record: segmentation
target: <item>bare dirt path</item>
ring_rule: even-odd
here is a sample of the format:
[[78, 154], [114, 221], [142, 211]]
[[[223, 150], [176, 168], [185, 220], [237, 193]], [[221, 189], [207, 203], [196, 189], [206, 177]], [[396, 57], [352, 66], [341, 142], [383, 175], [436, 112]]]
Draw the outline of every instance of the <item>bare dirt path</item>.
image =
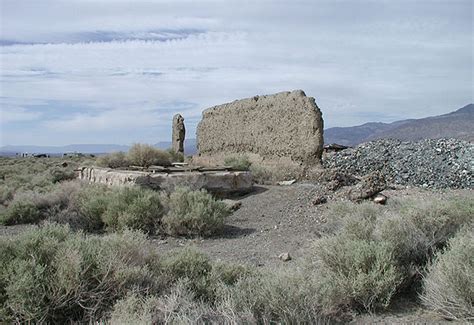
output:
[[302, 183], [289, 186], [272, 186], [258, 187], [254, 193], [239, 199], [242, 204], [239, 210], [235, 211], [228, 219], [223, 234], [215, 237], [204, 239], [188, 239], [176, 238], [154, 239], [158, 246], [166, 251], [176, 249], [185, 246], [192, 246], [208, 254], [212, 259], [261, 266], [272, 265], [280, 262], [278, 255], [288, 251], [293, 259], [303, 258], [303, 252], [311, 243], [315, 239], [319, 237], [319, 229], [322, 222], [322, 210], [327, 209], [324, 205], [320, 206], [315, 206], [310, 203], [319, 185]]

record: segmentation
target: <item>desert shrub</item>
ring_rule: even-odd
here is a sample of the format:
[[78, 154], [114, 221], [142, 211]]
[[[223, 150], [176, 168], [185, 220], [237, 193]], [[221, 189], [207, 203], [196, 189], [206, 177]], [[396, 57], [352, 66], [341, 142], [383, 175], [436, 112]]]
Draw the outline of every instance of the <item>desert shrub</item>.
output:
[[455, 198], [451, 197], [444, 200], [440, 200], [436, 201], [432, 200], [421, 202], [406, 201], [402, 202], [395, 202], [395, 209], [391, 207], [391, 211], [378, 221], [377, 230], [374, 238], [390, 243], [400, 265], [406, 265], [411, 264], [419, 266], [423, 266], [438, 250], [444, 247], [449, 239], [457, 233], [458, 229], [470, 221], [474, 212], [474, 200], [467, 198]]
[[429, 265], [427, 274], [423, 280], [424, 293], [420, 296], [423, 304], [448, 319], [455, 320], [460, 320], [468, 322], [474, 321], [474, 260], [473, 256], [474, 248], [474, 240], [472, 227], [466, 229], [450, 240], [446, 250], [437, 254], [433, 262]]
[[78, 190], [80, 183], [76, 182], [66, 182], [57, 185], [53, 191], [45, 193], [39, 193], [30, 191], [17, 193], [3, 214], [1, 222], [7, 225], [29, 223], [36, 223], [55, 215], [67, 207], [70, 199], [74, 192]]
[[176, 189], [165, 201], [165, 205], [166, 213], [162, 220], [164, 230], [169, 234], [174, 235], [197, 235], [208, 236], [216, 233], [222, 229], [224, 224], [225, 219], [231, 212], [224, 203], [215, 199], [208, 193], [204, 190], [197, 191], [193, 191], [188, 188], [181, 187]]
[[219, 262], [213, 264], [211, 275], [210, 275], [214, 282], [221, 282], [227, 285], [234, 285], [240, 280], [246, 277], [252, 276], [254, 274], [250, 268], [246, 266], [238, 264], [234, 264]]
[[0, 205], [4, 205], [5, 204], [9, 201], [13, 199], [14, 193], [15, 192], [14, 188], [10, 187], [11, 186], [4, 185], [0, 183]]
[[145, 297], [136, 293], [130, 293], [124, 298], [117, 301], [112, 310], [110, 320], [110, 324], [134, 324], [139, 325], [158, 324], [156, 315], [160, 299], [157, 296], [151, 295]]
[[178, 153], [176, 152], [172, 149], [168, 149], [167, 152], [168, 152], [170, 156], [171, 162], [184, 162], [184, 154], [178, 152]]
[[320, 297], [313, 274], [299, 270], [272, 269], [256, 273], [251, 276], [243, 277], [232, 286], [222, 287], [217, 294], [220, 298], [217, 304], [217, 309], [221, 315], [225, 315], [227, 319], [231, 319], [235, 323], [247, 323], [268, 324], [272, 323], [291, 324], [315, 324], [324, 323], [325, 318], [321, 312]]
[[319, 270], [324, 274], [322, 282], [328, 284], [321, 287], [324, 309], [327, 313], [332, 308], [339, 310], [352, 308], [370, 310], [387, 306], [393, 295], [406, 289], [419, 287], [424, 272], [423, 268], [436, 252], [443, 248], [448, 240], [457, 233], [458, 229], [469, 222], [474, 212], [472, 198], [448, 198], [439, 201], [429, 200], [422, 202], [392, 200], [387, 206], [379, 206], [368, 203], [357, 204], [346, 202], [335, 204], [327, 213], [328, 221], [322, 230], [329, 236], [319, 241], [314, 256], [319, 262]]
[[71, 180], [76, 178], [76, 176], [73, 170], [65, 169], [55, 168], [50, 170], [51, 177], [53, 183], [61, 182], [62, 181]]
[[[1, 157], [0, 160], [0, 194], [0, 203], [6, 205], [11, 201], [13, 196], [17, 193], [32, 191], [40, 193], [46, 193], [55, 189], [55, 182], [72, 179], [74, 175], [74, 170], [83, 164], [91, 164], [94, 159], [85, 157], [63, 158], [56, 157], [36, 159], [34, 158], [9, 158]], [[1, 194], [4, 189], [8, 189], [6, 199], [1, 203]], [[68, 164], [67, 168], [61, 166], [65, 160]]]
[[188, 284], [188, 288], [198, 297], [209, 301], [213, 299], [212, 284], [210, 281], [210, 277], [212, 266], [210, 259], [206, 255], [189, 248], [187, 248], [179, 252], [168, 255], [161, 262], [161, 267], [170, 284], [176, 284], [180, 280], [186, 280]]
[[0, 217], [0, 222], [5, 225], [9, 225], [29, 223], [36, 223], [42, 220], [43, 216], [40, 209], [32, 202], [23, 201], [15, 201], [14, 203], [9, 205], [8, 209], [6, 209]]
[[120, 168], [127, 167], [131, 164], [128, 158], [126, 153], [122, 152], [114, 152], [104, 155], [100, 156], [96, 161], [96, 164], [101, 167], [114, 168]]
[[304, 167], [298, 165], [282, 164], [277, 165], [273, 166], [265, 166], [257, 164], [252, 164], [249, 169], [251, 171], [255, 184], [266, 184], [268, 185], [275, 184], [280, 181], [295, 179], [301, 179], [305, 177]]
[[168, 152], [155, 148], [152, 146], [144, 144], [135, 144], [129, 149], [128, 156], [131, 164], [144, 167], [148, 167], [152, 165], [162, 165], [166, 166], [171, 164], [171, 156]]
[[160, 225], [163, 212], [163, 207], [161, 203], [161, 195], [157, 192], [137, 187], [125, 187], [115, 189], [110, 192], [107, 197], [107, 207], [102, 215], [102, 219], [109, 230], [120, 231], [127, 228], [141, 230], [148, 233], [154, 233]]
[[362, 308], [367, 311], [387, 307], [395, 293], [402, 279], [402, 275], [397, 266], [390, 248], [386, 243], [352, 238], [342, 235], [338, 235], [325, 238], [317, 241], [315, 249], [316, 261], [321, 277], [319, 288], [319, 292], [322, 298], [322, 305], [325, 312], [329, 314], [350, 308]]
[[211, 306], [197, 299], [194, 293], [189, 288], [187, 281], [183, 280], [178, 282], [167, 295], [159, 296], [151, 295], [144, 297], [137, 295], [130, 295], [116, 304], [112, 312], [110, 322], [113, 324], [221, 324], [228, 323], [232, 318], [226, 317], [212, 308]]
[[0, 273], [0, 301], [6, 322], [41, 322], [54, 323], [87, 322], [104, 317], [106, 313], [117, 300], [124, 297], [132, 291], [139, 292], [158, 292], [161, 285], [152, 270], [157, 258], [141, 233], [128, 231], [103, 237], [85, 236], [80, 233], [72, 233], [68, 227], [50, 224], [34, 229], [10, 239], [0, 241], [1, 268]]
[[61, 189], [63, 194], [67, 194], [68, 202], [67, 207], [55, 214], [51, 214], [48, 218], [49, 221], [69, 225], [72, 230], [82, 230], [88, 232], [96, 232], [101, 231], [104, 225], [102, 218], [103, 213], [106, 211], [108, 202], [107, 195], [109, 191], [107, 187], [100, 185], [85, 184], [80, 182], [73, 182], [64, 184]]
[[245, 171], [249, 169], [252, 164], [247, 156], [243, 155], [235, 155], [227, 157], [224, 160], [224, 164], [227, 166], [231, 167], [232, 169]]
[[264, 185], [268, 185], [272, 184], [276, 181], [275, 180], [272, 173], [269, 169], [262, 166], [255, 165], [251, 165], [249, 169], [252, 174], [253, 179], [256, 184]]

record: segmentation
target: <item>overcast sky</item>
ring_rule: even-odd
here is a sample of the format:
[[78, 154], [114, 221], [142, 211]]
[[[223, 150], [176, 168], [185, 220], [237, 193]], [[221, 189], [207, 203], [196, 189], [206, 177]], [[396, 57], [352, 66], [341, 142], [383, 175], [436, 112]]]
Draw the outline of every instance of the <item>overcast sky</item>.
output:
[[136, 142], [153, 143], [170, 139], [172, 115], [179, 112], [184, 116], [189, 138], [193, 138], [203, 109], [240, 98], [298, 89], [315, 98], [323, 113], [326, 127], [355, 125], [370, 121], [390, 122], [398, 119], [415, 118], [446, 113], [473, 102], [473, 0], [467, 0], [372, 0], [308, 0], [262, 1], [102, 0], [0, 0], [1, 20], [0, 39], [1, 71], [0, 82], [1, 130], [0, 145], [12, 144], [61, 145], [75, 143], [105, 143], [128, 144]]

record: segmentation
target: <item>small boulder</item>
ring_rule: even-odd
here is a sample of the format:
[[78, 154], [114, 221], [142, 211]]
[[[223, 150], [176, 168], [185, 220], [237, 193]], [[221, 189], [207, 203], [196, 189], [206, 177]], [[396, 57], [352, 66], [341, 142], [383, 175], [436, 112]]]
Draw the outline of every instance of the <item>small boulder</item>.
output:
[[293, 180], [281, 181], [277, 183], [277, 184], [281, 186], [288, 186], [294, 184], [296, 181], [296, 179], [291, 179]]
[[242, 203], [241, 201], [232, 200], [228, 199], [225, 199], [221, 201], [232, 211], [235, 211], [239, 209], [241, 207]]
[[385, 178], [381, 172], [377, 171], [369, 174], [363, 177], [360, 182], [355, 185], [344, 191], [345, 196], [352, 201], [359, 201], [370, 198], [382, 191], [386, 188], [386, 182]]
[[385, 204], [387, 200], [387, 196], [384, 195], [380, 193], [376, 195], [375, 195], [373, 199], [374, 203], [381, 204], [381, 205], [385, 205]]
[[285, 262], [290, 261], [292, 259], [289, 253], [287, 252], [281, 254], [277, 257], [281, 260]]
[[327, 197], [323, 195], [317, 195], [313, 198], [312, 203], [314, 205], [318, 205], [323, 204], [327, 202]]

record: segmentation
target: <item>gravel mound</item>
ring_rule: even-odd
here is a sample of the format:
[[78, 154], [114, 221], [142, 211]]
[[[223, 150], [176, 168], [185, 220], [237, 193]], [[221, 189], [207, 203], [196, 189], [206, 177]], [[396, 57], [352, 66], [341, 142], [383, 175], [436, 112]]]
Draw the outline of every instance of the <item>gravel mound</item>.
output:
[[474, 144], [465, 141], [454, 139], [428, 139], [416, 142], [409, 142], [393, 139], [382, 139], [361, 144], [355, 148], [325, 155], [323, 159], [323, 167], [328, 168], [334, 168], [339, 169], [343, 172], [359, 176], [363, 176], [371, 172], [378, 171], [382, 172], [388, 182], [394, 184], [420, 186], [430, 188], [461, 188], [474, 189], [473, 175], [474, 165]]

